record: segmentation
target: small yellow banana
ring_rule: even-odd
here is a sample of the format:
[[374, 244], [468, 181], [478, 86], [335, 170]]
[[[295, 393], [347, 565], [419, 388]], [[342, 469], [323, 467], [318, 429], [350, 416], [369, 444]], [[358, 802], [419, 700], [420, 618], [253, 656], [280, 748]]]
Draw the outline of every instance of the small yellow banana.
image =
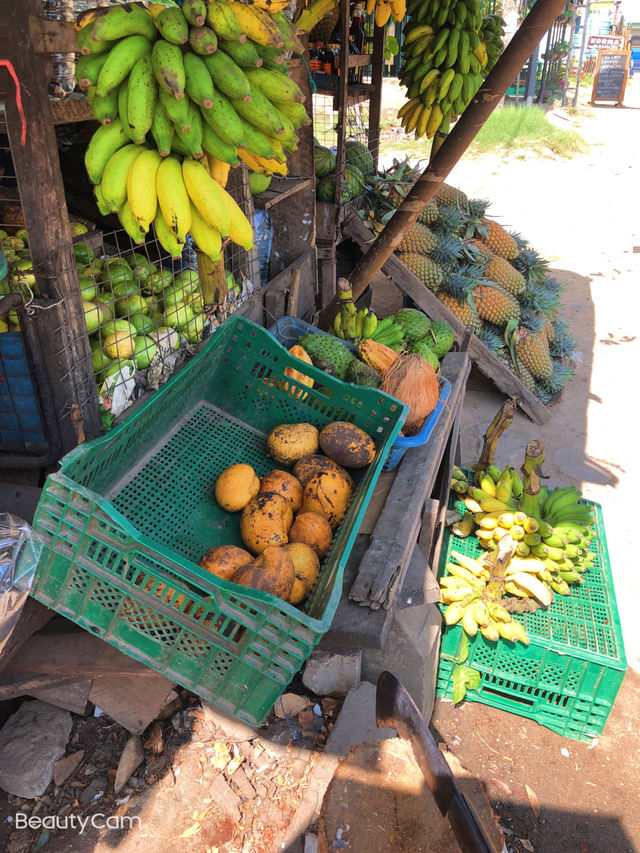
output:
[[157, 211], [157, 174], [162, 158], [156, 149], [143, 150], [130, 166], [127, 177], [127, 197], [133, 217], [146, 232], [155, 218]]
[[[175, 157], [169, 156], [162, 159], [157, 171], [156, 183], [158, 203], [164, 220], [169, 229], [173, 232], [180, 243], [184, 243], [191, 223], [191, 208], [189, 196], [182, 175], [180, 161]], [[205, 175], [204, 168], [200, 167]]]

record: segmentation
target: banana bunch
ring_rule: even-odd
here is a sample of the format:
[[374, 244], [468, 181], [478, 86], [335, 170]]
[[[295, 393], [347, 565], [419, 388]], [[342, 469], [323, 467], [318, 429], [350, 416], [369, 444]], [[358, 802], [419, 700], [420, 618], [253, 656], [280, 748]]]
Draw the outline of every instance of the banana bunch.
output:
[[253, 245], [252, 229], [241, 210], [225, 189], [229, 169], [243, 160], [249, 167], [264, 174], [286, 174], [287, 153], [297, 149], [296, 129], [309, 122], [302, 92], [288, 74], [285, 51], [303, 52], [295, 27], [282, 13], [283, 2], [267, 0], [252, 4], [186, 0], [181, 8], [158, 3], [112, 6], [83, 13], [76, 20], [77, 40], [81, 55], [75, 72], [78, 85], [86, 91], [94, 114], [101, 124], [86, 149], [85, 164], [101, 213], [115, 212], [134, 243], [143, 243], [152, 223], [160, 244], [174, 257], [179, 257], [188, 231], [201, 251], [215, 260], [220, 256], [221, 242], [225, 237], [247, 249]]
[[430, 4], [419, 0], [409, 0], [407, 10], [410, 17], [404, 32], [403, 56], [404, 62], [400, 75], [400, 82], [407, 87], [407, 102], [400, 108], [398, 115], [406, 133], [414, 132], [416, 138], [422, 137], [433, 138], [442, 125], [448, 126], [453, 117], [460, 115], [473, 98], [488, 71], [488, 50], [481, 36], [481, 30], [484, 20], [479, 0], [436, 0]]
[[451, 490], [460, 495], [464, 495], [468, 492], [469, 484], [466, 475], [458, 466], [454, 465], [453, 467], [450, 485]]
[[368, 337], [377, 343], [382, 344], [397, 352], [402, 351], [405, 346], [405, 332], [402, 326], [398, 323], [394, 321], [394, 317], [390, 316], [378, 322], [374, 332]]
[[370, 338], [375, 331], [378, 321], [377, 316], [365, 307], [354, 312], [355, 306], [353, 302], [348, 300], [342, 303], [334, 318], [332, 326], [332, 333], [342, 339], [357, 344]]
[[406, 11], [406, 4], [405, 0], [367, 0], [366, 7], [366, 14], [370, 15], [374, 15], [375, 24], [380, 27], [385, 27], [391, 17], [397, 22], [401, 21], [405, 17]]
[[487, 73], [492, 70], [504, 49], [504, 45], [502, 40], [505, 30], [505, 20], [499, 15], [495, 14], [493, 15], [486, 15], [483, 20], [479, 35], [481, 42], [484, 43], [487, 55], [487, 61], [484, 69]]
[[[563, 487], [548, 491], [543, 487], [535, 514], [530, 514], [519, 508], [522, 491], [522, 480], [514, 468], [507, 466], [502, 472], [496, 465], [490, 465], [487, 472], [479, 473], [479, 488], [469, 484], [463, 471], [454, 466], [450, 487], [463, 502], [467, 511], [463, 517], [451, 527], [455, 535], [464, 538], [474, 533], [480, 545], [487, 550], [494, 550], [504, 535], [510, 535], [516, 544], [513, 560], [528, 560], [528, 572], [535, 568], [539, 579], [557, 594], [569, 595], [569, 584], [584, 583], [583, 573], [594, 563], [595, 555], [589, 548], [593, 539], [593, 511], [587, 504], [579, 503], [580, 494], [575, 487]], [[515, 595], [521, 594], [512, 586], [506, 590]]]
[[[444, 620], [447, 625], [453, 625], [461, 622], [464, 630], [471, 638], [479, 632], [488, 640], [496, 641], [501, 637], [514, 642], [519, 641], [528, 646], [529, 639], [523, 626], [497, 601], [488, 596], [486, 587], [490, 577], [489, 567], [469, 556], [453, 550], [450, 555], [456, 562], [447, 562], [445, 575], [440, 578], [440, 588], [441, 602], [447, 606], [444, 612]], [[524, 572], [514, 572], [513, 576], [526, 575], [524, 583], [529, 583], [528, 574]]]

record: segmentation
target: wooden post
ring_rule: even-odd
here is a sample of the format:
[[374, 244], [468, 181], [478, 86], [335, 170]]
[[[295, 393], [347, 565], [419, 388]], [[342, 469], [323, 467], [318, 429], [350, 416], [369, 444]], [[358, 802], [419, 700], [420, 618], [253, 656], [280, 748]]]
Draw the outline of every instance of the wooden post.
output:
[[379, 154], [380, 136], [381, 106], [384, 66], [384, 49], [386, 28], [375, 26], [374, 32], [371, 83], [373, 87], [370, 100], [369, 111], [368, 146], [374, 160], [374, 165], [377, 170]]
[[[417, 219], [426, 204], [434, 198], [440, 186], [469, 146], [484, 123], [502, 98], [526, 59], [533, 51], [564, 6], [563, 0], [538, 0], [509, 44], [471, 103], [464, 112], [439, 150], [384, 229], [355, 267], [350, 277], [355, 299], [362, 294], [375, 274], [394, 251], [408, 229]], [[325, 328], [335, 309], [332, 303], [324, 309], [321, 315], [320, 322]]]
[[[43, 17], [41, 0], [23, 0], [8, 5], [0, 28], [10, 35], [5, 56], [10, 59], [19, 81], [23, 116], [19, 112], [16, 96], [5, 99], [6, 122], [34, 268], [40, 296], [52, 300], [51, 310], [36, 310], [41, 339], [50, 349], [45, 363], [59, 423], [62, 453], [66, 453], [79, 443], [101, 434], [101, 421], [82, 302], [54, 130], [51, 120], [47, 86], [50, 68], [50, 55], [34, 53], [30, 35], [30, 23]], [[14, 92], [13, 83], [7, 76], [7, 89]]]

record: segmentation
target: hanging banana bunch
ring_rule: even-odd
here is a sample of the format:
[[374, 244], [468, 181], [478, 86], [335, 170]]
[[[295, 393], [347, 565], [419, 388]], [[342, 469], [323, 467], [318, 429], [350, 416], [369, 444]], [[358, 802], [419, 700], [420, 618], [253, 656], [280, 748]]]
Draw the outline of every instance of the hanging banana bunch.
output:
[[[410, 17], [405, 29], [403, 49], [404, 61], [400, 76], [401, 83], [407, 87], [408, 100], [400, 109], [398, 115], [406, 132], [432, 139], [440, 127], [448, 128], [450, 122], [462, 113], [474, 96], [487, 73], [497, 60], [502, 48], [500, 37], [503, 23], [499, 16], [483, 17], [480, 3], [476, 0], [445, 0], [426, 3], [422, 0], [409, 0], [407, 10]], [[491, 32], [490, 51], [485, 40]]]
[[405, 17], [406, 11], [406, 0], [367, 0], [366, 9], [366, 14], [373, 15], [377, 26], [384, 27], [388, 22], [391, 16], [397, 22], [401, 21]]

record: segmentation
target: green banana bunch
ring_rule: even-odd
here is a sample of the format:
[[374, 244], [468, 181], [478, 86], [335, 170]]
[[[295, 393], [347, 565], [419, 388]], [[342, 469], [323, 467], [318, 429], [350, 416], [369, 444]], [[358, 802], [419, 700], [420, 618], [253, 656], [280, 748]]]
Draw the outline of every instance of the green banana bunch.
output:
[[378, 322], [372, 334], [367, 337], [396, 351], [400, 351], [404, 348], [405, 338], [404, 328], [394, 321], [393, 316], [384, 319]]
[[452, 119], [461, 114], [477, 92], [483, 78], [494, 64], [502, 49], [500, 37], [504, 31], [502, 18], [495, 15], [483, 17], [479, 0], [443, 0], [425, 4], [422, 0], [409, 0], [407, 7], [408, 19], [404, 32], [403, 55], [404, 62], [400, 74], [400, 82], [407, 87], [407, 101], [400, 109], [398, 115], [406, 132], [432, 139], [439, 129], [446, 133]]

